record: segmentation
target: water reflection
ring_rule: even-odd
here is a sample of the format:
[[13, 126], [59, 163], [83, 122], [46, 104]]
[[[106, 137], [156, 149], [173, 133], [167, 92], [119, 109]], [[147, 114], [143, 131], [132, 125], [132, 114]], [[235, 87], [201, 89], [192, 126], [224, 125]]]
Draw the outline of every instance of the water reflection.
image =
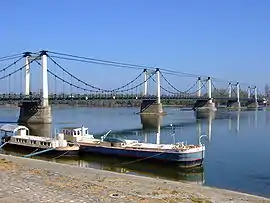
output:
[[[66, 164], [75, 165], [82, 167], [86, 167], [112, 171], [123, 173], [132, 174], [143, 176], [151, 176], [151, 177], [167, 179], [178, 181], [189, 181], [194, 182], [200, 184], [204, 184], [204, 171], [203, 167], [199, 167], [191, 169], [181, 169], [175, 165], [169, 164], [164, 165], [164, 164], [153, 163], [145, 161], [137, 161], [125, 158], [103, 156], [91, 154], [92, 155], [82, 156], [78, 157], [78, 159], [72, 159], [63, 157], [55, 159], [50, 159], [43, 157], [35, 157], [35, 158], [58, 162]], [[129, 138], [132, 134], [136, 136], [143, 137], [144, 141], [148, 142], [148, 137], [155, 137], [155, 141], [157, 144], [161, 143], [161, 136], [162, 116], [141, 116], [141, 122], [142, 128], [132, 132], [118, 133], [114, 133], [110, 136], [123, 136]], [[54, 131], [51, 124], [45, 124], [41, 125], [26, 125], [30, 130], [31, 134], [36, 135], [50, 137]], [[5, 151], [3, 153], [16, 155], [18, 156], [22, 156], [28, 153], [27, 151], [18, 151], [12, 149], [12, 151], [3, 150]], [[174, 128], [170, 126], [165, 126], [167, 131], [174, 136]]]
[[158, 164], [153, 164], [146, 162], [138, 162], [127, 164], [123, 164], [126, 159], [112, 158], [111, 156], [110, 158], [102, 156], [89, 156], [87, 157], [83, 157], [79, 160], [62, 160], [59, 162], [67, 163], [80, 166], [81, 167], [86, 167], [95, 168], [103, 170], [108, 170], [123, 173], [141, 175], [155, 177], [164, 178], [172, 180], [181, 181], [190, 181], [195, 182], [199, 184], [204, 184], [204, 170], [202, 167], [191, 169], [184, 170], [177, 167], [173, 165], [166, 166]]
[[[132, 174], [142, 176], [147, 176], [151, 177], [167, 179], [177, 181], [186, 181], [193, 182], [198, 184], [202, 184], [205, 182], [204, 175], [204, 171], [203, 167], [199, 167], [190, 169], [186, 169], [178, 168], [177, 166], [168, 164], [169, 165], [163, 165], [156, 163], [140, 162], [136, 162], [130, 163], [130, 160], [126, 158], [122, 158], [112, 157], [97, 155], [93, 155], [89, 156], [81, 156], [76, 159], [66, 157], [51, 159], [44, 157], [33, 157], [36, 159], [40, 159], [55, 162], [66, 164], [73, 165], [80, 167], [93, 168], [103, 170], [107, 170], [122, 173]], [[7, 150], [3, 150], [2, 153], [17, 156], [22, 156], [28, 153], [27, 151], [13, 149], [12, 151]]]
[[[182, 111], [172, 108], [166, 109], [169, 114], [160, 118], [142, 118], [138, 115], [133, 115], [134, 109], [130, 108], [112, 108], [108, 109], [92, 108], [71, 108], [65, 109], [54, 109], [54, 122], [52, 126], [61, 127], [57, 122], [74, 123], [74, 125], [79, 125], [83, 124], [87, 127], [95, 134], [108, 130], [113, 129], [115, 136], [120, 136], [129, 139], [137, 139], [144, 141], [155, 143], [159, 126], [160, 128], [160, 142], [165, 143], [169, 143], [183, 141], [188, 141], [188, 143], [196, 143], [199, 135], [208, 133], [210, 142], [209, 144], [206, 138], [201, 141], [206, 144], [206, 158], [204, 164], [204, 168], [192, 171], [184, 171], [172, 166], [153, 164], [140, 162], [131, 164], [123, 164], [131, 160], [94, 156], [80, 157], [80, 159], [74, 160], [62, 159], [48, 160], [76, 165], [83, 167], [88, 167], [146, 176], [158, 177], [166, 179], [193, 181], [216, 187], [243, 191], [260, 195], [269, 196], [269, 178], [262, 178], [258, 179], [258, 177], [268, 177], [270, 168], [269, 156], [267, 152], [268, 146], [267, 146], [270, 141], [269, 130], [270, 111], [235, 111], [219, 110], [213, 115], [194, 117], [194, 111]], [[15, 120], [17, 112], [11, 111], [1, 111], [0, 120]], [[37, 133], [42, 133], [42, 126], [33, 126]], [[174, 130], [176, 135], [172, 137], [173, 133]], [[173, 128], [169, 125], [173, 123]]]
[[[206, 157], [205, 168], [194, 169], [187, 171], [180, 170], [174, 166], [154, 164], [146, 162], [140, 162], [128, 164], [123, 164], [130, 161], [129, 159], [123, 159], [108, 157], [104, 157], [93, 155], [76, 159], [62, 159], [49, 160], [84, 167], [88, 167], [139, 175], [143, 175], [175, 180], [194, 181], [200, 183], [204, 183], [204, 173], [206, 173], [207, 179], [206, 184], [220, 185], [223, 186], [221, 180], [220, 172], [217, 165], [222, 159], [222, 174], [226, 174], [225, 184], [229, 181], [230, 177], [239, 176], [243, 177], [242, 168], [243, 164], [241, 154], [245, 154], [250, 152], [250, 148], [245, 148], [250, 145], [250, 140], [253, 138], [250, 133], [262, 136], [264, 132], [268, 132], [269, 126], [264, 124], [269, 122], [270, 112], [248, 111], [230, 111], [225, 110], [204, 114], [197, 114], [194, 119], [194, 112], [183, 112], [175, 111], [174, 114], [163, 116], [145, 115], [137, 116], [137, 120], [127, 121], [131, 114], [107, 113], [110, 120], [119, 120], [119, 126], [114, 126], [115, 123], [105, 121], [100, 119], [99, 129], [108, 128], [120, 129], [114, 131], [111, 136], [118, 136], [129, 139], [138, 139], [141, 141], [156, 143], [170, 143], [188, 140], [189, 143], [196, 143], [200, 135], [204, 134], [208, 135], [208, 140], [202, 140], [207, 146], [206, 151], [207, 155]], [[52, 125], [30, 125], [29, 128], [32, 134], [43, 136], [50, 136], [50, 132], [54, 133]], [[83, 118], [80, 120], [76, 120], [77, 125], [84, 123], [86, 127], [93, 127], [93, 121], [98, 118], [95, 113], [85, 115], [85, 108], [82, 113], [78, 113], [76, 119]], [[261, 148], [256, 148], [256, 145], [252, 145], [265, 160], [267, 159], [265, 151], [260, 152]], [[130, 125], [135, 129], [121, 130], [127, 128], [122, 119], [135, 125]], [[241, 182], [233, 180], [229, 183], [234, 186]], [[230, 171], [230, 168], [237, 168], [238, 165], [239, 171]], [[259, 161], [255, 154], [251, 154], [255, 161]], [[72, 115], [79, 110], [77, 109], [67, 115]], [[256, 138], [252, 142], [258, 142], [261, 140]], [[213, 176], [218, 180], [213, 183]], [[63, 117], [62, 111], [57, 114]], [[268, 140], [267, 135], [262, 138]], [[223, 146], [230, 146], [230, 150]], [[241, 134], [246, 136], [235, 136]], [[262, 170], [262, 167], [255, 170]], [[257, 132], [252, 130], [257, 128]], [[252, 167], [247, 163], [247, 167]], [[228, 158], [224, 157], [226, 153]], [[84, 122], [85, 119], [90, 121]], [[169, 126], [172, 122], [173, 126]], [[241, 140], [241, 145], [238, 144]], [[121, 111], [116, 109], [115, 111]]]

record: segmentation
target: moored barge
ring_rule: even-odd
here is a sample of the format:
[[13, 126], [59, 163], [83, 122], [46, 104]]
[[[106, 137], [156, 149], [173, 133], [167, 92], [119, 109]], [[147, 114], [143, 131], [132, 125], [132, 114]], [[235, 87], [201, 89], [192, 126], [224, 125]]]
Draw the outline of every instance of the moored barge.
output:
[[82, 132], [81, 136], [77, 136], [75, 142], [80, 145], [80, 153], [94, 153], [112, 156], [128, 157], [138, 159], [144, 160], [164, 162], [176, 164], [180, 167], [186, 168], [200, 166], [202, 166], [205, 155], [205, 147], [200, 141], [198, 145], [184, 144], [184, 142], [180, 142], [175, 144], [163, 144], [145, 143], [141, 143], [137, 140], [133, 140], [123, 139], [108, 137], [109, 132], [100, 138], [102, 139], [97, 139], [93, 137], [86, 137]]
[[11, 150], [14, 149], [17, 151], [21, 149], [22, 150], [29, 152], [34, 155], [34, 153], [46, 156], [77, 156], [79, 151], [79, 146], [68, 142], [64, 138], [64, 133], [59, 133], [52, 137], [48, 137], [34, 136], [29, 134], [29, 130], [27, 127], [20, 125], [13, 125], [7, 124], [0, 127], [0, 131], [4, 133], [3, 139], [4, 143], [2, 146], [3, 149], [7, 149]]

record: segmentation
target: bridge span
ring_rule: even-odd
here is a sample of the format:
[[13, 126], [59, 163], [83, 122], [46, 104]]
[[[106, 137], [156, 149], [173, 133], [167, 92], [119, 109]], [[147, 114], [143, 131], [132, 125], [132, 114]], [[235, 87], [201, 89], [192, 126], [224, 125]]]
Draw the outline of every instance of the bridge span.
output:
[[[7, 89], [0, 94], [0, 104], [13, 103], [18, 103], [21, 109], [20, 112], [19, 122], [32, 123], [50, 123], [52, 119], [50, 105], [62, 103], [89, 104], [101, 101], [115, 103], [125, 101], [130, 104], [141, 103], [140, 114], [154, 114], [161, 115], [165, 113], [162, 108], [162, 104], [170, 104], [178, 100], [183, 105], [189, 105], [193, 102], [193, 109], [197, 111], [216, 111], [219, 103], [231, 107], [241, 108], [243, 106], [251, 106], [257, 108], [260, 102], [265, 102], [263, 95], [259, 93], [256, 85], [249, 85], [244, 89], [240, 82], [234, 82], [230, 81], [226, 84], [226, 88], [217, 88], [218, 79], [212, 77], [200, 76], [159, 68], [97, 59], [43, 50], [38, 52], [26, 52], [19, 54], [10, 56], [0, 57], [0, 61], [11, 61], [13, 62], [0, 69], [0, 82], [3, 81], [3, 88]], [[139, 70], [139, 74], [133, 79], [118, 87], [112, 88], [104, 88], [92, 84], [76, 76], [72, 73], [59, 62], [60, 60], [68, 62], [73, 62]], [[175, 75], [182, 80], [185, 77], [194, 78], [193, 83], [186, 90], [181, 90], [179, 86], [173, 85], [173, 81], [167, 78], [171, 75]], [[31, 74], [35, 67], [39, 68], [42, 76], [42, 84], [38, 91], [33, 91], [32, 75]], [[23, 65], [19, 66], [21, 59], [24, 59]], [[154, 87], [150, 88], [151, 82]]]

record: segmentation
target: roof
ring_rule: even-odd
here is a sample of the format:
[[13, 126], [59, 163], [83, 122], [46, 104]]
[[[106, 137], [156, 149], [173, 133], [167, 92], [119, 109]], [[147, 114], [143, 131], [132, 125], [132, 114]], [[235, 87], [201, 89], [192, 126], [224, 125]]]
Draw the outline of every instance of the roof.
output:
[[[74, 130], [77, 129], [75, 130], [80, 129], [83, 127], [63, 127], [60, 129], [65, 130]], [[84, 127], [84, 129], [89, 129], [85, 127]]]
[[25, 129], [29, 131], [29, 129], [27, 127], [18, 125], [6, 124], [4, 126], [3, 124], [0, 128], [0, 131], [10, 132], [14, 132], [20, 129]]

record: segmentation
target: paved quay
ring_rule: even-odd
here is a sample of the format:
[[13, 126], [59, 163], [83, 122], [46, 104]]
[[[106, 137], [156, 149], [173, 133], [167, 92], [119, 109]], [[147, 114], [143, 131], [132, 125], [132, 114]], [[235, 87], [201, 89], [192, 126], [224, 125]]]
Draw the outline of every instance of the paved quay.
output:
[[62, 202], [66, 203], [70, 202], [78, 203], [101, 202], [107, 203], [108, 202], [127, 203], [136, 202], [142, 203], [181, 202], [206, 203], [215, 202], [234, 203], [239, 202], [266, 203], [270, 203], [270, 199], [226, 190], [197, 185], [193, 183], [178, 182], [159, 179], [117, 173], [88, 168], [84, 168], [39, 160], [11, 156], [0, 154], [0, 178], [1, 182], [0, 189], [0, 203], [17, 203]]

